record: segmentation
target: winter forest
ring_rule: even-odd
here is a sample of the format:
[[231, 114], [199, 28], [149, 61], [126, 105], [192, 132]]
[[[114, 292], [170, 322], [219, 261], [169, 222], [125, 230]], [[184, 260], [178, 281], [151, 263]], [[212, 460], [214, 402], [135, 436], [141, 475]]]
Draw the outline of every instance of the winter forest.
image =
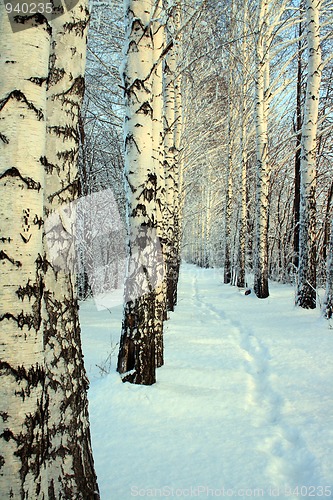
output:
[[133, 497], [190, 497], [333, 498], [332, 446], [333, 442], [332, 352], [333, 276], [333, 2], [329, 0], [96, 0], [5, 1], [0, 4], [0, 340], [0, 499], [128, 500]]

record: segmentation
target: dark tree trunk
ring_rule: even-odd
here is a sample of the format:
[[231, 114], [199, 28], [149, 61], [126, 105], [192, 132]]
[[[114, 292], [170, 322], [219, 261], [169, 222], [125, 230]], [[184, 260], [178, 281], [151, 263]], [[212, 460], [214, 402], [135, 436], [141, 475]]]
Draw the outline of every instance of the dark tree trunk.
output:
[[[296, 111], [295, 132], [297, 133], [296, 138], [295, 168], [294, 185], [294, 202], [293, 211], [294, 217], [293, 254], [293, 261], [294, 269], [298, 269], [299, 265], [299, 233], [300, 211], [301, 160], [302, 117], [302, 97], [303, 93], [302, 88], [302, 40], [299, 40], [298, 45], [297, 79]], [[299, 37], [301, 37], [303, 32], [303, 27], [301, 21], [299, 24]]]
[[331, 224], [330, 234], [329, 247], [329, 252], [327, 264], [326, 292], [325, 297], [323, 311], [324, 315], [326, 319], [332, 319], [333, 315], [333, 218]]
[[130, 382], [135, 384], [148, 385], [153, 385], [156, 381], [156, 358], [155, 347], [154, 324], [154, 308], [155, 298], [153, 294], [149, 294], [126, 303], [125, 308], [118, 360], [117, 370], [121, 375], [123, 382]]

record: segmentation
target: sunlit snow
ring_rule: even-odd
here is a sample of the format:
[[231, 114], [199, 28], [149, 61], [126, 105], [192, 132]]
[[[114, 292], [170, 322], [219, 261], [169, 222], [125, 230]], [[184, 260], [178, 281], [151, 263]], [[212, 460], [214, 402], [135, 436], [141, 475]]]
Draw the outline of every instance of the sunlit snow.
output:
[[178, 306], [165, 325], [165, 365], [157, 371], [157, 383], [151, 387], [123, 384], [115, 371], [122, 313], [121, 305], [110, 310], [98, 310], [93, 300], [81, 303], [81, 318], [86, 366], [91, 383], [89, 394], [92, 443], [102, 500], [128, 500], [134, 498], [290, 498], [333, 498], [333, 331], [317, 311], [308, 311], [294, 307], [294, 291], [291, 286], [271, 284], [271, 297], [262, 301], [252, 294], [245, 296], [244, 291], [222, 283], [222, 272], [215, 270], [203, 270], [185, 263], [181, 270]]

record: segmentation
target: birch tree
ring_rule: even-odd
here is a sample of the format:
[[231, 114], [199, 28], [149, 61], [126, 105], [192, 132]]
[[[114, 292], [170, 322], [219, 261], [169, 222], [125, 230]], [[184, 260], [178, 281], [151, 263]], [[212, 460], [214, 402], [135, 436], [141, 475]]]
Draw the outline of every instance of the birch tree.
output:
[[167, 15], [166, 34], [166, 41], [168, 46], [172, 45], [171, 49], [166, 56], [164, 60], [164, 80], [163, 85], [164, 107], [164, 139], [165, 157], [164, 161], [165, 169], [165, 187], [166, 199], [164, 215], [166, 232], [166, 267], [167, 297], [167, 310], [173, 311], [177, 301], [177, 286], [180, 262], [179, 249], [180, 238], [179, 229], [179, 163], [179, 157], [178, 153], [179, 145], [179, 139], [181, 127], [181, 97], [180, 78], [177, 74], [177, 46], [176, 44], [177, 32], [180, 26], [180, 7], [179, 0], [173, 1], [167, 1], [164, 1], [164, 9]]
[[248, 151], [249, 135], [249, 108], [251, 109], [248, 95], [249, 89], [250, 70], [249, 43], [248, 39], [249, 33], [249, 15], [247, 2], [243, 6], [242, 30], [241, 28], [242, 38], [240, 46], [241, 57], [243, 64], [243, 68], [241, 72], [240, 91], [240, 169], [239, 176], [240, 182], [239, 197], [239, 224], [238, 243], [237, 266], [237, 286], [243, 288], [246, 284], [246, 251], [247, 229], [247, 193], [248, 189], [247, 182]]
[[[229, 52], [228, 65], [230, 68], [228, 84], [228, 105], [227, 129], [228, 127], [227, 136], [227, 155], [226, 178], [226, 189], [225, 212], [225, 239], [224, 272], [224, 283], [228, 284], [232, 282], [232, 232], [231, 228], [232, 224], [233, 208], [233, 199], [234, 201], [233, 193], [234, 185], [233, 187], [234, 178], [233, 180], [234, 172], [234, 151], [233, 128], [234, 124], [232, 108], [232, 96], [233, 92], [232, 90], [234, 81], [232, 68], [233, 60]], [[234, 34], [231, 28], [230, 34], [231, 38]], [[232, 20], [230, 24], [234, 24]]]
[[[0, 176], [2, 194], [0, 203], [1, 223], [1, 326], [1, 400], [0, 423], [1, 427], [0, 490], [2, 498], [99, 498], [91, 451], [87, 410], [86, 381], [80, 344], [77, 305], [73, 298], [73, 288], [69, 288], [66, 297], [61, 290], [63, 282], [54, 271], [52, 262], [46, 257], [47, 249], [44, 226], [46, 201], [50, 202], [51, 192], [45, 185], [45, 169], [62, 171], [62, 159], [57, 166], [47, 161], [48, 143], [46, 128], [50, 126], [48, 122], [47, 83], [51, 78], [52, 71], [49, 66], [50, 47], [52, 43], [51, 28], [43, 15], [19, 17], [25, 28], [12, 33], [4, 7], [0, 5], [1, 91], [0, 103], [1, 121], [0, 141], [2, 158]], [[59, 133], [65, 130], [68, 118], [64, 110], [58, 109], [57, 119], [61, 124]], [[64, 19], [63, 30], [70, 31], [78, 26], [70, 23], [72, 17]], [[67, 57], [67, 74], [77, 71]], [[87, 15], [82, 3], [79, 9], [80, 15]], [[81, 46], [80, 60], [85, 41], [83, 36]], [[49, 270], [54, 274], [52, 279], [46, 276]], [[74, 50], [74, 38], [68, 46]], [[69, 201], [73, 194], [69, 189]], [[64, 94], [62, 100], [70, 98]], [[53, 192], [55, 198], [61, 194]]]
[[175, 179], [174, 180], [174, 190], [175, 190], [173, 211], [174, 209], [174, 216], [175, 236], [174, 240], [175, 250], [174, 273], [173, 296], [173, 307], [177, 305], [178, 284], [181, 259], [181, 243], [183, 203], [182, 191], [183, 181], [182, 143], [183, 125], [183, 105], [182, 84], [183, 78], [180, 66], [180, 61], [182, 60], [183, 38], [182, 29], [183, 5], [181, 0], [176, 0], [174, 3], [173, 21], [175, 33], [173, 43], [175, 51], [176, 65], [176, 73], [174, 76], [175, 96], [175, 111], [174, 134]]
[[128, 188], [129, 243], [129, 253], [125, 286], [125, 304], [117, 369], [123, 380], [138, 384], [152, 385], [156, 380], [155, 337], [155, 305], [156, 297], [155, 284], [150, 281], [153, 272], [152, 267], [156, 261], [156, 192], [157, 180], [153, 162], [153, 119], [151, 74], [153, 70], [153, 41], [151, 25], [151, 17], [154, 5], [152, 1], [131, 0], [126, 3], [126, 58], [123, 70], [123, 78], [126, 103], [125, 132], [125, 172]]
[[298, 286], [296, 304], [304, 308], [316, 308], [316, 171], [316, 155], [318, 111], [321, 77], [321, 59], [319, 13], [320, 2], [316, 0], [307, 0], [305, 3], [307, 39], [307, 56], [308, 60], [306, 94], [305, 98], [301, 145], [301, 187], [300, 208], [299, 263]]
[[268, 29], [268, 0], [259, 0], [258, 11], [258, 20], [256, 40], [256, 90], [255, 101], [257, 149], [256, 200], [255, 250], [254, 279], [254, 288], [256, 295], [260, 298], [265, 298], [269, 296], [268, 281], [268, 232], [269, 202], [268, 198], [269, 194], [269, 177], [270, 172], [268, 156], [268, 102], [269, 80], [269, 44], [270, 40], [267, 35]]
[[[81, 0], [69, 11], [52, 21], [52, 33], [47, 94], [47, 128], [45, 155], [42, 160], [45, 171], [44, 206], [44, 239], [45, 251], [43, 263], [44, 271], [44, 335], [46, 386], [48, 396], [52, 402], [48, 416], [48, 425], [52, 430], [49, 436], [49, 446], [53, 459], [48, 468], [48, 477], [55, 496], [60, 496], [62, 491], [72, 495], [94, 495], [96, 491], [94, 471], [92, 465], [89, 429], [87, 393], [88, 384], [83, 365], [77, 298], [75, 288], [75, 219], [76, 215], [74, 202], [79, 192], [77, 165], [79, 146], [79, 117], [84, 91], [84, 77], [86, 42], [89, 15], [86, 2]], [[64, 448], [68, 454], [66, 461], [62, 460]]]
[[[35, 27], [31, 19], [28, 28], [13, 35], [3, 3], [0, 7], [1, 37], [1, 105], [1, 202], [1, 311], [0, 315], [1, 327], [1, 425], [0, 490], [2, 498], [37, 498], [38, 487], [41, 483], [40, 459], [43, 455], [44, 442], [43, 437], [45, 424], [40, 417], [47, 407], [44, 394], [45, 369], [44, 364], [42, 316], [43, 275], [41, 263], [42, 247], [43, 197], [43, 168], [39, 160], [45, 152], [46, 90], [50, 36], [50, 30], [46, 19]], [[35, 60], [35, 66], [31, 66], [31, 60]]]
[[157, 266], [155, 272], [159, 275], [158, 280], [159, 283], [156, 289], [155, 308], [155, 345], [156, 367], [162, 366], [164, 362], [163, 335], [163, 322], [166, 317], [166, 309], [167, 305], [166, 300], [167, 289], [166, 272], [164, 261], [166, 252], [165, 245], [166, 240], [164, 215], [166, 207], [165, 188], [164, 155], [163, 132], [163, 54], [165, 50], [166, 41], [165, 36], [165, 22], [162, 18], [163, 14], [162, 1], [157, 1], [153, 15], [152, 26], [153, 48], [153, 62], [154, 68], [151, 75], [152, 83], [152, 104], [153, 116], [152, 127], [153, 169], [156, 176], [156, 188], [155, 192], [156, 206], [156, 235], [161, 243], [160, 249], [161, 253], [156, 262]]

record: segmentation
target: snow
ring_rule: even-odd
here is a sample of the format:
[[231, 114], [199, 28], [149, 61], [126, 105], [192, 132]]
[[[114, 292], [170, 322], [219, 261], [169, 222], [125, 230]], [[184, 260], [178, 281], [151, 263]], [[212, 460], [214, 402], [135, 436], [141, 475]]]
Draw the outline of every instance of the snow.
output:
[[93, 300], [82, 303], [80, 311], [86, 366], [91, 383], [89, 396], [92, 444], [102, 500], [128, 500], [134, 498], [194, 497], [203, 498], [333, 498], [333, 402], [332, 393], [333, 371], [333, 335], [328, 322], [321, 318], [318, 310], [310, 311], [294, 307], [294, 292], [293, 287], [271, 283], [270, 297], [262, 301], [252, 294], [245, 296], [244, 291], [222, 283], [222, 270], [204, 270], [184, 263], [181, 269], [178, 306], [165, 325], [165, 365], [157, 370], [157, 383], [151, 387], [123, 384], [115, 370], [122, 314], [121, 305], [109, 310], [98, 310]]

